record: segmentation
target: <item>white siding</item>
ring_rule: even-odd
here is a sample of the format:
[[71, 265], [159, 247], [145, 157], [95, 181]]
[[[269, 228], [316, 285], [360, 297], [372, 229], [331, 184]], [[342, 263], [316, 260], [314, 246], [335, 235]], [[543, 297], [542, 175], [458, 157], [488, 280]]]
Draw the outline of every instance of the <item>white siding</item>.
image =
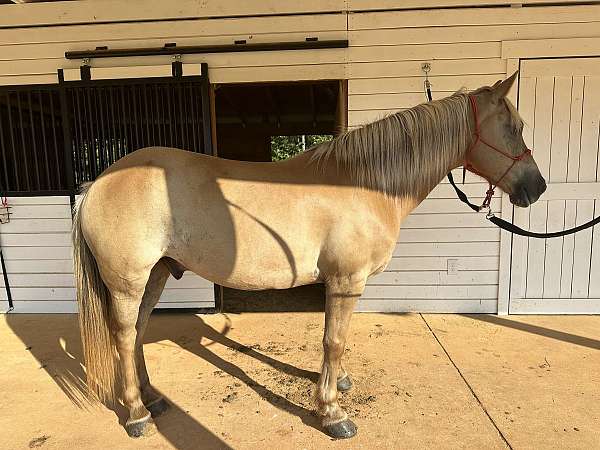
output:
[[[78, 68], [82, 61], [64, 59], [65, 51], [92, 49], [99, 45], [105, 45], [112, 49], [139, 47], [161, 47], [168, 42], [175, 42], [179, 45], [198, 45], [233, 44], [235, 40], [245, 40], [250, 43], [302, 41], [307, 37], [316, 37], [320, 39], [345, 39], [347, 35], [346, 14], [334, 14], [283, 16], [276, 19], [269, 17], [254, 17], [207, 20], [180, 20], [176, 22], [161, 21], [144, 23], [124, 23], [73, 25], [34, 28], [0, 29], [0, 84], [57, 82], [57, 68]], [[346, 74], [346, 49], [325, 49], [317, 51], [260, 52], [182, 55], [182, 63], [208, 63], [210, 70], [209, 75], [212, 83], [317, 79], [344, 79]], [[126, 65], [154, 66], [171, 64], [171, 56], [149, 56], [145, 57], [96, 59], [91, 62], [92, 67], [110, 67], [122, 65], [126, 60]]]
[[[75, 312], [76, 308], [72, 261], [72, 247], [70, 239], [71, 218], [69, 197], [56, 196], [52, 197], [14, 197], [8, 198], [11, 214], [10, 223], [0, 225], [0, 238], [13, 300], [15, 312]], [[7, 308], [7, 296], [2, 277], [0, 293], [4, 312]]]
[[[69, 197], [12, 197], [8, 198], [12, 218], [9, 223], [0, 225], [0, 240], [5, 260], [6, 268], [14, 304], [14, 312], [55, 312], [59, 313], [73, 312], [77, 310], [73, 273], [72, 246], [70, 233], [72, 224]], [[158, 306], [164, 308], [197, 308], [214, 306], [213, 284], [194, 274], [187, 272], [181, 280], [169, 279]], [[4, 279], [0, 276], [0, 311], [5, 312], [8, 308], [7, 295], [4, 284]]]
[[[349, 126], [354, 127], [425, 101], [421, 63], [426, 60], [431, 63], [430, 77], [434, 98], [440, 98], [462, 88], [472, 89], [491, 84], [507, 75], [507, 60], [502, 58], [502, 42], [520, 39], [564, 38], [600, 36], [600, 6], [566, 7], [527, 8], [447, 9], [420, 11], [391, 11], [356, 13], [348, 16], [350, 47], [348, 53]], [[500, 235], [498, 228], [490, 228], [484, 217], [473, 213], [457, 200], [445, 181], [405, 221], [392, 261], [385, 272], [371, 279], [359, 307], [363, 310], [395, 310], [453, 312], [497, 312]], [[481, 201], [488, 186], [477, 177], [467, 173], [467, 191], [475, 202]], [[499, 194], [491, 205], [497, 213], [502, 213], [502, 203]], [[481, 268], [472, 264], [473, 258], [484, 260], [488, 264]], [[449, 265], [457, 264], [457, 272], [449, 271]], [[505, 214], [512, 212], [512, 207], [507, 207]], [[458, 170], [454, 177], [460, 179], [461, 175]], [[361, 3], [366, 9], [369, 2]]]

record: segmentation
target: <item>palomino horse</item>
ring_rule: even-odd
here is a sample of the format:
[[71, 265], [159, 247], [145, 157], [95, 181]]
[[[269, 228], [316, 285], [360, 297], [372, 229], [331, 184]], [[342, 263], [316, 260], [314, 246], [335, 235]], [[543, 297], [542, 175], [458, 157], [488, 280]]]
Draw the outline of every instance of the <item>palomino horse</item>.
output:
[[173, 149], [145, 148], [120, 159], [84, 190], [75, 213], [73, 237], [80, 322], [89, 387], [103, 400], [115, 400], [117, 373], [122, 378], [122, 401], [130, 412], [125, 428], [132, 437], [148, 433], [154, 425], [152, 419], [169, 406], [150, 385], [141, 344], [151, 310], [156, 305], [169, 274], [179, 279], [186, 269], [222, 286], [243, 289], [282, 289], [313, 283], [326, 284], [324, 353], [317, 393], [317, 405], [325, 431], [334, 438], [351, 437], [357, 430], [338, 403], [338, 392], [351, 388], [351, 380], [340, 364], [352, 313], [368, 277], [382, 271], [390, 261], [402, 221], [451, 170], [463, 164], [507, 192], [515, 205], [526, 206], [536, 201], [547, 186], [521, 137], [523, 122], [505, 97], [517, 74], [506, 80], [468, 94], [463, 92], [400, 112], [332, 140], [286, 161], [265, 163], [231, 161]]

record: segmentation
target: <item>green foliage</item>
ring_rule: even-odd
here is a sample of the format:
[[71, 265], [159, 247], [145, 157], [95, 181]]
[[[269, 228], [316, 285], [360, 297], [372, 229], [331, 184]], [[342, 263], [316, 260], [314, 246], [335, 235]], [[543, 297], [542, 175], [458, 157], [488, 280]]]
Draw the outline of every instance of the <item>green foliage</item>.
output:
[[304, 135], [304, 144], [302, 135], [296, 136], [271, 136], [271, 152], [272, 160], [275, 161], [286, 159], [314, 146], [323, 142], [329, 141], [334, 137], [331, 135]]

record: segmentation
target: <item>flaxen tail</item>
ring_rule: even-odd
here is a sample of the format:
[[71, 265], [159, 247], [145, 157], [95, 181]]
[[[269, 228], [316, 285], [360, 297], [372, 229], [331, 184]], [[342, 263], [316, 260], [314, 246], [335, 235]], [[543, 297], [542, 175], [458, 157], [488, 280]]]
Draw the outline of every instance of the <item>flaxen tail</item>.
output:
[[79, 315], [79, 320], [89, 391], [105, 403], [114, 403], [116, 399], [116, 384], [117, 365], [116, 352], [109, 326], [110, 318], [109, 292], [101, 278], [96, 261], [83, 235], [81, 227], [81, 216], [87, 190], [90, 185], [86, 185], [83, 189], [75, 207], [73, 222], [72, 237], [74, 249], [74, 267]]

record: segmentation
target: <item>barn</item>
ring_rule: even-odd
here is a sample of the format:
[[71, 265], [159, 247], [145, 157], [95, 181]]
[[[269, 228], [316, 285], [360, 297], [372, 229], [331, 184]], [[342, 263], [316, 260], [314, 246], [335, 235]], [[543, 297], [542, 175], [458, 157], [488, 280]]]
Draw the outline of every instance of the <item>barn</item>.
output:
[[[425, 101], [424, 84], [426, 74], [437, 99], [458, 90], [490, 85], [520, 69], [511, 97], [527, 124], [525, 136], [550, 187], [539, 202], [529, 209], [513, 208], [506, 194], [496, 192], [491, 208], [498, 215], [534, 231], [554, 231], [583, 223], [597, 215], [600, 94], [600, 3], [582, 1], [428, 0], [330, 0], [229, 2], [184, 0], [176, 2], [127, 2], [122, 0], [53, 2], [18, 4], [4, 0], [0, 6], [0, 188], [2, 194], [0, 241], [3, 256], [0, 298], [3, 311], [48, 313], [76, 311], [70, 239], [71, 207], [81, 183], [93, 180], [107, 165], [136, 148], [151, 145], [166, 145], [233, 159], [269, 161], [272, 135], [333, 134], [346, 127], [350, 129]], [[500, 230], [456, 200], [451, 186], [443, 181], [407, 219], [388, 269], [371, 279], [359, 304], [360, 311], [524, 314], [533, 313], [587, 314], [600, 312], [600, 232], [596, 227], [564, 238], [541, 240], [519, 237]], [[222, 289], [188, 272], [181, 281], [170, 280], [158, 306], [166, 308], [216, 308], [222, 304]], [[479, 177], [467, 173], [464, 190], [476, 200], [482, 201], [488, 185]]]

